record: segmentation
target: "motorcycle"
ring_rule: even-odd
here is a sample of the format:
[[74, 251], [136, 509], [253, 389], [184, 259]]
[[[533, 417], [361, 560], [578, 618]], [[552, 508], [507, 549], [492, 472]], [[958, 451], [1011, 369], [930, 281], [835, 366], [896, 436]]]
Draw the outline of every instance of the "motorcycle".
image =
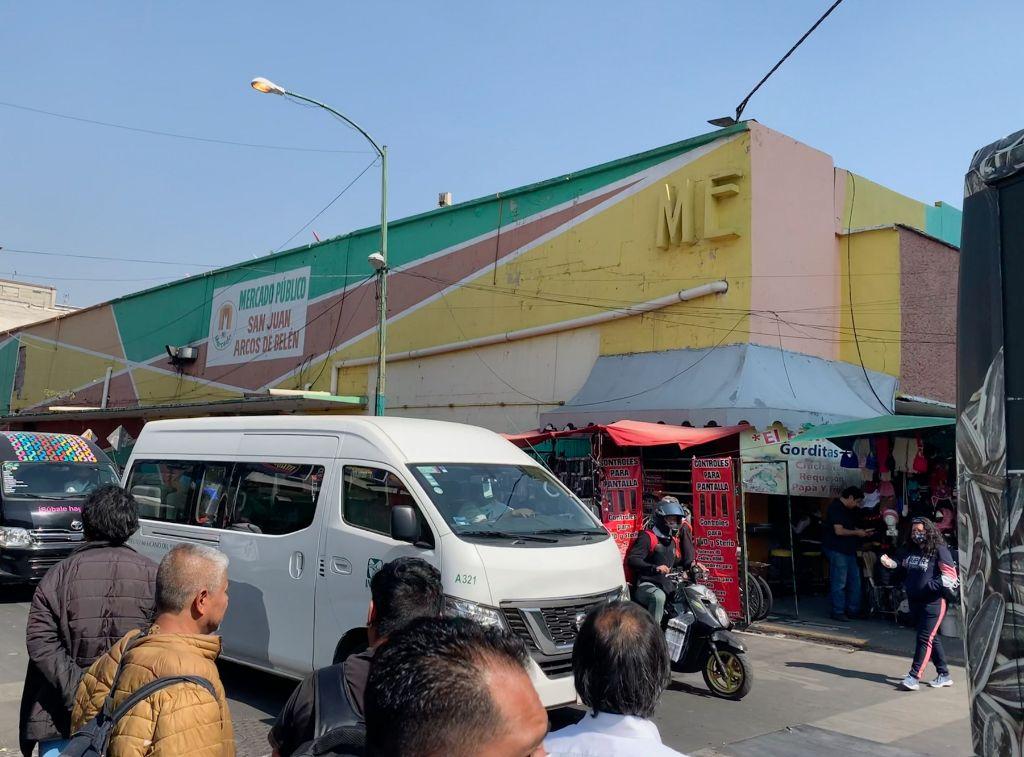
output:
[[739, 701], [750, 692], [753, 682], [753, 668], [746, 654], [746, 645], [731, 631], [732, 624], [727, 613], [712, 590], [699, 582], [707, 575], [695, 567], [693, 577], [681, 570], [673, 570], [666, 576], [676, 588], [667, 600], [662, 624], [669, 650], [672, 671], [690, 673], [700, 671], [709, 690], [717, 697]]

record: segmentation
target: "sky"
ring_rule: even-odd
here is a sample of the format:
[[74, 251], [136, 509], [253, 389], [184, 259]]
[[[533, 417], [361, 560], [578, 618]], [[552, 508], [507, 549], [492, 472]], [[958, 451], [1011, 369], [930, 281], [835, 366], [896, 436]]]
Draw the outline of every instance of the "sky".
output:
[[[329, 2], [24, 3], [0, 0], [0, 276], [56, 285], [61, 300], [81, 307], [187, 275], [315, 241], [374, 224], [379, 221], [379, 171], [374, 165], [308, 229], [284, 243], [374, 160], [361, 136], [325, 113], [251, 90], [249, 80], [258, 75], [338, 108], [389, 147], [390, 219], [433, 209], [440, 191], [451, 191], [456, 202], [527, 184], [707, 132], [707, 119], [732, 114], [738, 102], [828, 6], [827, 0], [611, 2], [604, 0], [514, 3]], [[1018, 2], [846, 0], [750, 101], [744, 115], [832, 155], [837, 164], [924, 202], [944, 201], [961, 208], [963, 176], [974, 150], [1024, 126], [1024, 103], [1012, 81], [1024, 63], [1024, 46], [1005, 38], [1024, 26], [1024, 3]], [[11, 105], [140, 128], [228, 141], [345, 152], [316, 152], [256, 148], [162, 137], [47, 116]], [[114, 262], [16, 253], [12, 249], [113, 257]], [[166, 263], [127, 263], [128, 257]]]

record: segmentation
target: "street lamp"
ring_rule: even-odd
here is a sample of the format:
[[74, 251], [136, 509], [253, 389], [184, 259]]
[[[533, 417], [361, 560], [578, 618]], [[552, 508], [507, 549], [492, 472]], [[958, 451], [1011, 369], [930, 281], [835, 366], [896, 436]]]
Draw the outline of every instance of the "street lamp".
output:
[[343, 114], [323, 103], [288, 90], [262, 77], [257, 77], [250, 82], [253, 89], [263, 93], [285, 96], [311, 104], [329, 112], [354, 128], [370, 143], [381, 159], [381, 199], [380, 252], [370, 256], [370, 262], [380, 279], [377, 379], [374, 401], [374, 416], [384, 416], [386, 401], [385, 395], [386, 345], [388, 251], [387, 244], [387, 146], [379, 144], [357, 124]]

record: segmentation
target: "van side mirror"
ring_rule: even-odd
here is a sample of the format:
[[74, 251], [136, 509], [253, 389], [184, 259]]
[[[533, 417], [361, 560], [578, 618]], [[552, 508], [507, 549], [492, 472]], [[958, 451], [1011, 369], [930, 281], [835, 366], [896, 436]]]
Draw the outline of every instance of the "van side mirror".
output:
[[391, 538], [403, 542], [414, 544], [420, 540], [420, 526], [416, 511], [413, 506], [405, 504], [395, 504], [390, 509]]

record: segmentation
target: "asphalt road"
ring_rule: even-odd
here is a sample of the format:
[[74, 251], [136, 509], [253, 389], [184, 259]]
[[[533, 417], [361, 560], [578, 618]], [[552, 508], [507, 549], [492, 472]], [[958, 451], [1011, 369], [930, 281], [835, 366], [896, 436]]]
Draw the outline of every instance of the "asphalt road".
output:
[[[964, 669], [953, 668], [956, 685], [949, 689], [900, 692], [895, 687], [910, 665], [906, 657], [855, 651], [789, 639], [744, 635], [749, 644], [755, 671], [754, 691], [742, 702], [729, 702], [710, 697], [699, 675], [678, 676], [664, 696], [655, 718], [665, 742], [678, 750], [703, 757], [761, 755], [790, 755], [830, 753], [830, 757], [867, 753], [896, 756], [911, 753], [956, 757], [971, 754]], [[223, 665], [222, 675], [229, 694], [240, 755], [268, 755], [266, 738], [271, 722], [293, 687], [291, 682], [233, 665]], [[30, 593], [0, 586], [0, 755], [17, 753], [18, 710], [26, 661], [24, 629]], [[564, 710], [553, 714], [553, 721], [563, 723], [580, 717], [576, 712]]]

